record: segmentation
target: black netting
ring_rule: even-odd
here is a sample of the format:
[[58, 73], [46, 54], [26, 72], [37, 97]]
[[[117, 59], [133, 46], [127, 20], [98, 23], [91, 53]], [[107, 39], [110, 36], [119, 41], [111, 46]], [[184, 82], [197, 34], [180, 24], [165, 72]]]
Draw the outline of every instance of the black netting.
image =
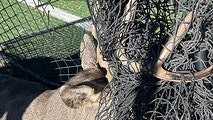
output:
[[[112, 81], [107, 85], [100, 102], [100, 107], [96, 117], [97, 120], [104, 119], [152, 119], [173, 120], [171, 119], [194, 120], [209, 120], [213, 119], [213, 82], [212, 78], [213, 72], [213, 6], [212, 0], [128, 0], [87, 0], [93, 23], [97, 32], [97, 37], [103, 59], [109, 63], [109, 70], [113, 77]], [[58, 86], [64, 81], [76, 74], [80, 68], [80, 63], [78, 51], [80, 42], [84, 33], [89, 33], [90, 25], [90, 17], [78, 20], [73, 22], [65, 23], [51, 16], [47, 8], [60, 0], [32, 0], [33, 6], [28, 5], [27, 0], [0, 0], [0, 58], [1, 72], [16, 76], [20, 78], [37, 80], [51, 86]]]
[[180, 1], [176, 0], [159, 0], [155, 1], [149, 0], [95, 0], [88, 3], [92, 17], [92, 20], [97, 32], [97, 38], [99, 42], [101, 51], [105, 61], [109, 62], [109, 69], [112, 74], [113, 79], [106, 89], [100, 102], [101, 104], [96, 119], [123, 119], [155, 119], [170, 120], [174, 119], [201, 120], [208, 120], [213, 119], [213, 82], [212, 78], [213, 70], [212, 66], [213, 64], [213, 11], [212, 12], [213, 5], [212, 0], [184, 0]]

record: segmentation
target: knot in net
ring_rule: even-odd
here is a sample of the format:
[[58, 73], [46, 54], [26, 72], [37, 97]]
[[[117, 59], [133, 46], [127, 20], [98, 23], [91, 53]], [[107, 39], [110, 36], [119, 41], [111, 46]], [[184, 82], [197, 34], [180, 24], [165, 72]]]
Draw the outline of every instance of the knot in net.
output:
[[94, 0], [92, 1], [87, 1], [89, 6], [90, 12], [92, 16], [92, 20], [97, 32], [97, 37], [103, 59], [109, 63], [109, 70], [113, 78], [106, 89], [100, 102], [101, 104], [96, 119], [104, 119], [108, 120], [115, 119], [155, 119], [170, 120], [183, 119], [196, 120], [194, 119], [204, 120], [213, 119], [213, 84], [212, 75], [213, 71], [212, 67], [213, 63], [213, 10], [213, 5], [212, 0], [191, 0], [187, 1], [169, 0], [158, 1], [146, 0]]

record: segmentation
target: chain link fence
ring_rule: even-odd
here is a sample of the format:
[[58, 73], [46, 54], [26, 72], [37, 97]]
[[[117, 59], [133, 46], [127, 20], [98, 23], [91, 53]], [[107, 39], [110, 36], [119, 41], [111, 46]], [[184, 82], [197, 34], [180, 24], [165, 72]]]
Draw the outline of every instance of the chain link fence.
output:
[[0, 53], [1, 63], [1, 72], [7, 74], [18, 77], [24, 79], [37, 81], [47, 85], [51, 87], [57, 87], [74, 75], [76, 75], [81, 67], [81, 65], [78, 52], [81, 39], [85, 33], [90, 33], [90, 31], [87, 31], [90, 25], [90, 17], [80, 19], [69, 22], [65, 22], [52, 16], [50, 10], [56, 10], [52, 4], [59, 1], [57, 0], [46, 0], [41, 1], [35, 0], [19, 0], [15, 1], [7, 0], [2, 0], [0, 3], [0, 17], [1, 15], [0, 24], [1, 28], [0, 31], [0, 35], [1, 49]]

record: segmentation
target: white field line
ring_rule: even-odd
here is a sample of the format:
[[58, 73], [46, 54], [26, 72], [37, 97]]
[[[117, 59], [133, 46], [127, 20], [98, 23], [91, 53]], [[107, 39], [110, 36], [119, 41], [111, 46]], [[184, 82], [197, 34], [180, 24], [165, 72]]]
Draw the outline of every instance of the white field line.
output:
[[[50, 5], [45, 5], [37, 8], [42, 12], [47, 12], [45, 13], [49, 12], [49, 16], [50, 15], [56, 18], [57, 18], [66, 22], [71, 22], [81, 19], [81, 17], [76, 16], [66, 12], [67, 11], [64, 11], [58, 8], [54, 7]], [[30, 6], [35, 8], [37, 6], [43, 4], [40, 1], [36, 0], [18, 0], [18, 1], [26, 4]], [[83, 23], [78, 23], [75, 25], [83, 28], [88, 31], [91, 31], [91, 22], [81, 22]]]

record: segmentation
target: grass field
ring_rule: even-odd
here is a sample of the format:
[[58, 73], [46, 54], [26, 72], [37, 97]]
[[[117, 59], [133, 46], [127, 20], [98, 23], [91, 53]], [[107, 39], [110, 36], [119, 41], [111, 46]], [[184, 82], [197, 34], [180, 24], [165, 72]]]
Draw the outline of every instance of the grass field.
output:
[[22, 58], [29, 59], [35, 57], [39, 54], [39, 56], [51, 56], [55, 58], [66, 57], [77, 52], [79, 48], [79, 45], [85, 30], [74, 25], [73, 25], [59, 29], [55, 29], [54, 31], [39, 35], [35, 35], [34, 37], [26, 38], [22, 39], [23, 36], [27, 36], [33, 33], [38, 33], [39, 31], [47, 29], [47, 28], [64, 24], [64, 22], [56, 18], [47, 15], [34, 8], [28, 6], [23, 3], [17, 2], [13, 0], [1, 0], [0, 3], [0, 42], [4, 42], [10, 40], [19, 40], [14, 43], [8, 48], [8, 52], [14, 55]]
[[[57, 26], [64, 23], [64, 21], [60, 20], [49, 15], [46, 14], [48, 13], [43, 13], [36, 9], [32, 7], [25, 5], [24, 3], [18, 2], [15, 0], [1, 0], [0, 3], [0, 42], [1, 42], [16, 38], [16, 37], [37, 32], [44, 29], [49, 28], [47, 27]], [[87, 6], [85, 1], [69, 0], [60, 0], [58, 1], [57, 1], [52, 4], [53, 6], [61, 9], [68, 12], [81, 17], [85, 17], [89, 16], [89, 14]], [[45, 2], [48, 0], [43, 0], [41, 1]]]
[[47, 15], [47, 14], [39, 12], [37, 9], [27, 6], [25, 4], [18, 2], [14, 0], [1, 0], [0, 3], [0, 42], [5, 41], [9, 39], [12, 39], [16, 37], [27, 33], [28, 34], [35, 32], [37, 32], [50, 26], [56, 26], [60, 24], [64, 23], [64, 22], [58, 19]]
[[[50, 27], [57, 26], [64, 23], [65, 22], [55, 18], [47, 15], [32, 7], [26, 5], [26, 4], [12, 0], [1, 0], [0, 3], [0, 42], [2, 42], [13, 39], [20, 36], [27, 35], [32, 33], [36, 33], [42, 30], [46, 29]], [[79, 42], [82, 38], [81, 37], [83, 36], [84, 30], [80, 28], [73, 25], [69, 27], [63, 28], [60, 30], [55, 31], [41, 35], [33, 37], [29, 39], [31, 41], [44, 42], [44, 43], [41, 44], [45, 44], [44, 40], [52, 41], [50, 40], [52, 39], [56, 42], [59, 42], [59, 45], [64, 45], [68, 48], [74, 46], [79, 46]], [[13, 51], [18, 53], [22, 51], [22, 52], [26, 50], [26, 54], [28, 50], [32, 48], [28, 47], [30, 48], [20, 50], [17, 44], [17, 48]], [[62, 0], [55, 2], [58, 5], [62, 4], [60, 2], [64, 3], [67, 0]], [[78, 5], [84, 2], [81, 1], [77, 1]], [[20, 45], [24, 45], [26, 43], [17, 43]], [[67, 8], [72, 4], [66, 4]], [[54, 39], [50, 37], [50, 36], [54, 36]], [[71, 49], [69, 53], [73, 53]], [[76, 6], [77, 4], [73, 5]], [[41, 40], [39, 39], [42, 38]], [[31, 46], [33, 45], [28, 45]]]
[[[61, 9], [67, 12], [72, 14], [83, 18], [84, 17], [88, 17], [90, 14], [86, 3], [85, 0], [59, 0], [57, 1], [52, 3], [51, 5], [53, 5], [53, 6]], [[41, 1], [45, 2], [48, 0], [42, 0]]]

